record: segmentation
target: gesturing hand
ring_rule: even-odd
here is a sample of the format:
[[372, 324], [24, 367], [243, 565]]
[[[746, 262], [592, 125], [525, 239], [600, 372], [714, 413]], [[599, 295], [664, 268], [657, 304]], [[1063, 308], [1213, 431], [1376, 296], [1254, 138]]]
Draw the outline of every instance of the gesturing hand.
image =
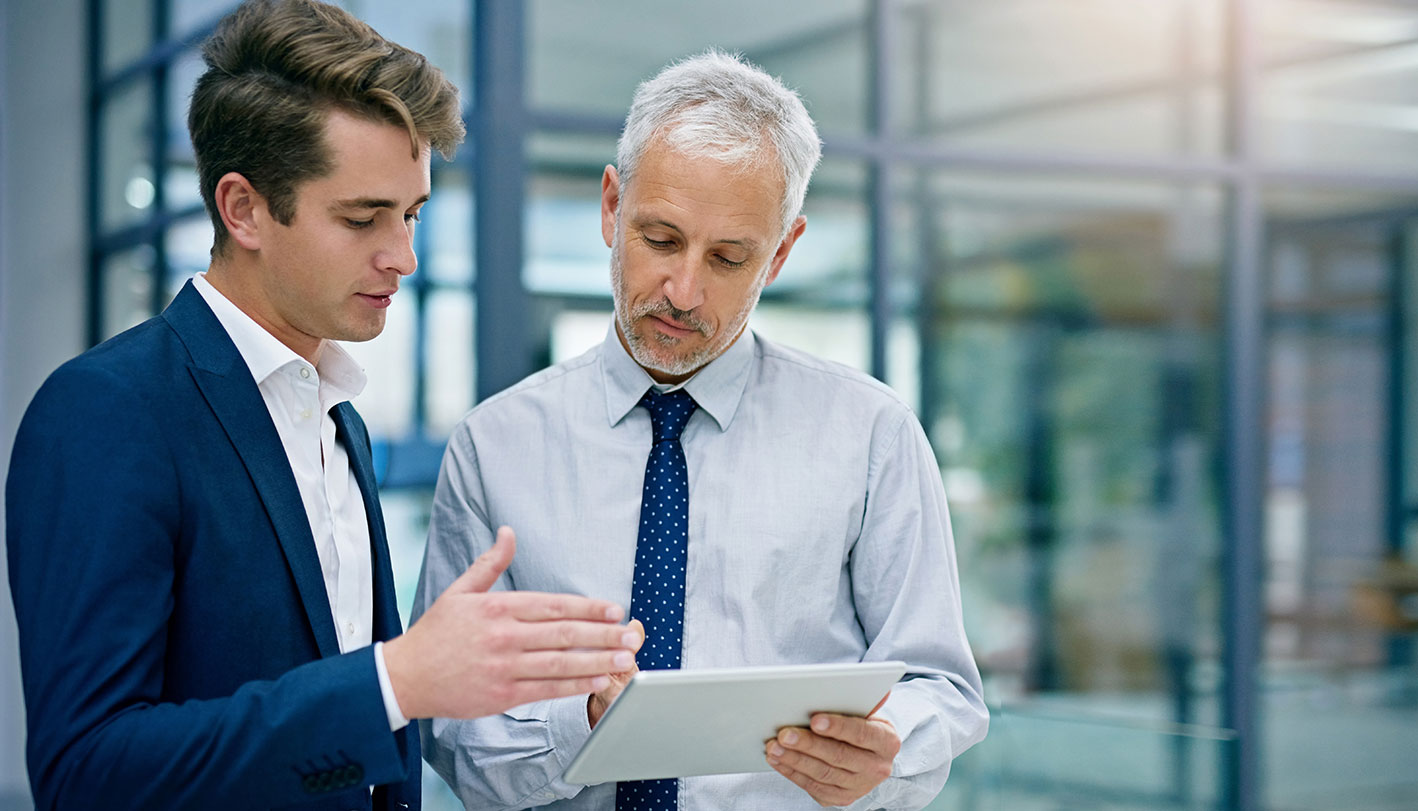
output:
[[850, 805], [890, 776], [894, 759], [900, 748], [900, 739], [889, 721], [872, 717], [866, 718], [820, 713], [812, 716], [810, 729], [791, 727], [780, 730], [777, 737], [766, 742], [766, 758], [773, 768], [803, 789], [822, 806]]
[[[593, 729], [610, 706], [638, 671], [638, 667], [632, 659], [631, 667], [625, 671], [610, 674], [610, 684], [605, 688], [594, 693], [588, 697], [587, 708], [589, 725]], [[645, 629], [639, 619], [627, 623], [627, 629], [636, 632], [639, 636], [639, 640], [633, 647], [634, 653], [638, 651], [645, 638]]]
[[472, 718], [499, 713], [511, 707], [533, 701], [600, 691], [611, 685], [610, 675], [634, 667], [634, 652], [641, 634], [618, 625], [624, 609], [610, 602], [571, 595], [528, 592], [486, 592], [513, 560], [516, 536], [508, 527], [499, 528], [496, 543], [438, 597], [432, 606], [407, 632], [384, 645], [386, 667], [399, 707], [407, 718], [443, 717]]

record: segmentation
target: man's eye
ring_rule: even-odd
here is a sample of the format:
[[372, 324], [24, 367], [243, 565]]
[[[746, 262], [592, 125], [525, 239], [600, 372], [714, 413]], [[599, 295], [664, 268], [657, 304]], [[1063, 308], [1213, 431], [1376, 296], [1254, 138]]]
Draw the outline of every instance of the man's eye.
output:
[[653, 239], [647, 236], [642, 235], [642, 240], [653, 249], [662, 250], [672, 247], [673, 243], [671, 240], [666, 240], [662, 241]]
[[734, 261], [721, 256], [716, 256], [717, 260], [724, 266], [728, 268], [739, 268], [745, 265], [745, 261]]
[[412, 212], [404, 215], [405, 222], [414, 222], [416, 223], [421, 221], [418, 212]]
[[359, 220], [347, 218], [346, 221], [348, 226], [354, 229], [360, 229], [370, 227], [373, 223], [373, 219]]

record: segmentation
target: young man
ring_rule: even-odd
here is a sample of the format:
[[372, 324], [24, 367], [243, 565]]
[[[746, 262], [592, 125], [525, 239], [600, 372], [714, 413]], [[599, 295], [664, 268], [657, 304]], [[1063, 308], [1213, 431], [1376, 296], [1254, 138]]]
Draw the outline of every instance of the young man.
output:
[[402, 636], [365, 427], [348, 401], [364, 386], [364, 373], [334, 341], [375, 338], [402, 279], [415, 271], [412, 231], [430, 190], [430, 148], [450, 155], [464, 136], [456, 91], [435, 67], [335, 7], [305, 0], [264, 0], [244, 5], [223, 21], [203, 51], [208, 67], [194, 91], [189, 121], [203, 195], [217, 233], [210, 268], [184, 287], [164, 313], [63, 365], [36, 394], [16, 437], [6, 495], [9, 572], [20, 633], [31, 783], [38, 808], [417, 808], [420, 782], [418, 734], [407, 719], [432, 716], [475, 717], [535, 699], [586, 693], [610, 685], [609, 673], [630, 665], [640, 638], [615, 623], [624, 612], [612, 603], [564, 595], [484, 593], [513, 557], [510, 532], [455, 580], [416, 626]]
[[688, 668], [901, 659], [909, 672], [872, 718], [817, 715], [809, 728], [785, 730], [764, 748], [773, 772], [581, 787], [559, 778], [631, 672], [590, 697], [540, 701], [470, 723], [437, 719], [425, 724], [426, 756], [471, 808], [666, 809], [920, 808], [938, 793], [954, 757], [984, 736], [987, 718], [978, 674], [963, 629], [952, 539], [938, 467], [917, 419], [893, 392], [865, 375], [768, 342], [745, 328], [762, 289], [776, 278], [806, 225], [799, 213], [820, 148], [815, 128], [797, 96], [757, 68], [713, 52], [670, 67], [638, 89], [617, 152], [602, 181], [602, 236], [610, 248], [615, 317], [604, 343], [587, 354], [537, 374], [476, 407], [452, 435], [438, 486], [416, 613], [492, 542], [498, 524], [517, 526], [524, 545], [499, 586], [575, 592], [625, 602], [649, 633], [637, 659], [639, 668]]

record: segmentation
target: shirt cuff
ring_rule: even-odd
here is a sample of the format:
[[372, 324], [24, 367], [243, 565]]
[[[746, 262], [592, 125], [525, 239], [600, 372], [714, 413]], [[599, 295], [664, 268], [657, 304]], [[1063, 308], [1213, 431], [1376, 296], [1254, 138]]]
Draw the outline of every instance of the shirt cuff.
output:
[[395, 696], [388, 674], [383, 651], [383, 642], [375, 642], [374, 647], [374, 658], [381, 692], [389, 724], [392, 731], [398, 731], [409, 724], [409, 719], [403, 714]]

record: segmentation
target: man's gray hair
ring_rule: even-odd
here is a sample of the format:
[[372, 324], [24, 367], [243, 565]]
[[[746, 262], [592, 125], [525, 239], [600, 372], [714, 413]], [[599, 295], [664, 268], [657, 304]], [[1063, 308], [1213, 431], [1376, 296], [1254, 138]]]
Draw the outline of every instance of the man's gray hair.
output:
[[714, 158], [732, 165], [753, 166], [776, 156], [785, 183], [781, 238], [800, 212], [811, 175], [821, 156], [821, 144], [817, 131], [799, 96], [780, 81], [738, 56], [713, 49], [672, 64], [638, 87], [618, 143], [617, 168], [623, 189], [633, 182], [636, 168], [652, 141], [662, 137], [669, 146], [686, 156]]

